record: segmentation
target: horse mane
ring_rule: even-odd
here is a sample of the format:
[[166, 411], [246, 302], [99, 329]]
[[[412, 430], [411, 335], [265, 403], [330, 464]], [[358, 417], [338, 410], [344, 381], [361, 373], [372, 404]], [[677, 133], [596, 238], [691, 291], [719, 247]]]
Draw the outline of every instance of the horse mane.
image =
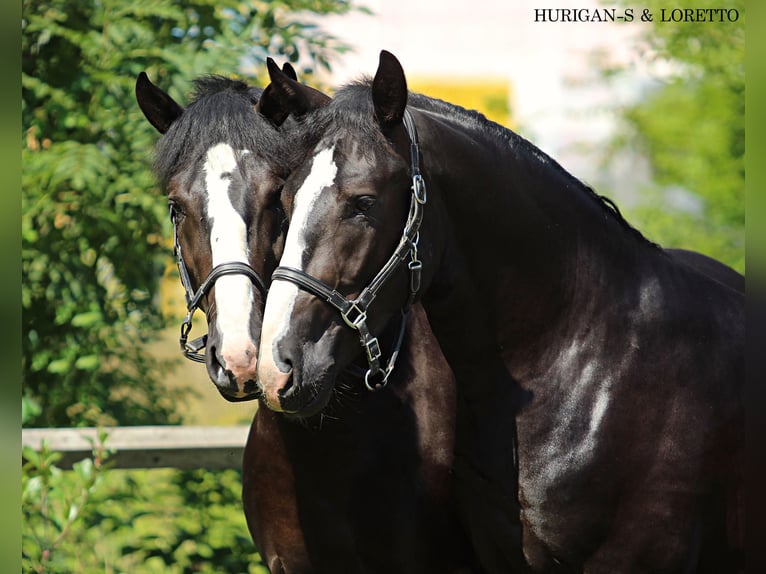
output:
[[296, 123], [296, 127], [302, 135], [305, 143], [313, 145], [318, 141], [305, 141], [308, 138], [318, 139], [347, 129], [351, 129], [362, 136], [360, 139], [375, 146], [385, 144], [386, 138], [381, 132], [379, 125], [375, 120], [373, 103], [370, 90], [372, 79], [367, 76], [343, 86], [336, 91], [330, 104], [320, 108], [298, 119]]
[[512, 130], [490, 120], [476, 110], [469, 110], [458, 105], [416, 93], [410, 92], [409, 103], [417, 108], [429, 111], [446, 118], [456, 121], [468, 129], [479, 130], [493, 138], [502, 140], [514, 153], [521, 154], [528, 158], [533, 157], [539, 162], [555, 170], [560, 177], [583, 193], [610, 217], [617, 221], [621, 227], [631, 235], [643, 242], [659, 249], [658, 245], [648, 239], [625, 219], [616, 203], [608, 197], [597, 193], [594, 189], [583, 182], [573, 175], [552, 158], [531, 142]]
[[[513, 131], [490, 120], [476, 110], [470, 110], [443, 100], [414, 92], [409, 92], [408, 105], [418, 109], [433, 113], [453, 123], [457, 123], [469, 131], [476, 131], [486, 135], [488, 140], [499, 141], [517, 156], [536, 163], [544, 169], [551, 169], [570, 186], [574, 187], [584, 194], [631, 235], [640, 241], [657, 248], [656, 244], [650, 241], [627, 221], [614, 201], [600, 194], [577, 178], [532, 143]], [[307, 117], [307, 120], [317, 124], [310, 127], [320, 134], [333, 127], [360, 130], [370, 141], [383, 143], [384, 138], [375, 120], [371, 94], [372, 78], [363, 77], [342, 87], [336, 92], [330, 105]]]
[[278, 166], [284, 165], [284, 155], [279, 150], [285, 147], [284, 139], [270, 122], [258, 114], [254, 108], [263, 90], [249, 85], [242, 81], [215, 75], [207, 75], [194, 80], [191, 102], [158, 142], [155, 151], [153, 169], [160, 182], [166, 185], [174, 174], [198, 159], [213, 145], [224, 142], [237, 149], [246, 149], [263, 156]]

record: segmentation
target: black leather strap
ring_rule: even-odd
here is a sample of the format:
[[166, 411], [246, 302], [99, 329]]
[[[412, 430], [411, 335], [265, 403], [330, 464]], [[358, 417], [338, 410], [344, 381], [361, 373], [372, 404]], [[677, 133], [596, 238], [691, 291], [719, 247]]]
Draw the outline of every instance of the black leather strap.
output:
[[[427, 198], [426, 187], [420, 171], [420, 156], [415, 124], [409, 110], [405, 110], [404, 125], [410, 139], [410, 156], [412, 181], [409, 213], [399, 243], [391, 256], [376, 275], [355, 300], [350, 300], [322, 281], [299, 269], [285, 266], [277, 267], [272, 276], [272, 280], [282, 280], [292, 282], [302, 289], [326, 301], [339, 311], [346, 324], [357, 331], [362, 346], [366, 352], [369, 368], [365, 376], [365, 382], [370, 390], [384, 387], [393, 369], [402, 344], [409, 307], [414, 301], [419, 290], [422, 265], [417, 256], [417, 247], [420, 227]], [[379, 291], [409, 256], [408, 268], [410, 273], [410, 292], [406, 305], [402, 312], [402, 323], [396, 346], [385, 369], [380, 366], [381, 351], [377, 338], [373, 336], [367, 325], [367, 310]], [[373, 383], [372, 378], [379, 378], [378, 382]]]

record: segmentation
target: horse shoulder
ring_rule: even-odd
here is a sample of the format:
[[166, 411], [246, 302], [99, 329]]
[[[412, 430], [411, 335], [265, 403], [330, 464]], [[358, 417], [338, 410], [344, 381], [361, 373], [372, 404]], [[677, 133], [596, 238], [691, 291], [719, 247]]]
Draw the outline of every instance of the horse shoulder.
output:
[[720, 281], [681, 264], [658, 261], [646, 266], [647, 272], [636, 276], [636, 282], [591, 305], [591, 313], [552, 340], [534, 376], [523, 382], [534, 391], [534, 399], [519, 415], [520, 487], [523, 519], [530, 535], [549, 547], [584, 547], [590, 539], [595, 548], [598, 529], [615, 518], [612, 513], [627, 484], [641, 483], [659, 500], [672, 499], [675, 491], [691, 492], [709, 470], [730, 433], [726, 428], [739, 422], [742, 334], [741, 295]]

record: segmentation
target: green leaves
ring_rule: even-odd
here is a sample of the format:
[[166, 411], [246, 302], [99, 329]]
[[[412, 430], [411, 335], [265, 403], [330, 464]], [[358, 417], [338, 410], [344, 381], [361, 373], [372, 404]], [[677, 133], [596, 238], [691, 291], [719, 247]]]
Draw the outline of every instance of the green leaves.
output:
[[23, 513], [22, 552], [23, 571], [56, 573], [89, 572], [141, 572], [161, 574], [180, 574], [230, 572], [268, 574], [248, 534], [240, 503], [241, 473], [230, 470], [213, 472], [200, 470], [185, 472], [164, 469], [123, 471], [110, 469], [107, 435], [102, 431], [93, 445], [92, 455], [75, 464], [70, 472], [56, 466], [62, 456], [43, 445], [39, 451], [26, 447], [23, 452], [25, 463], [22, 469], [22, 509]]
[[[638, 150], [649, 160], [653, 179], [648, 189], [642, 190], [642, 202], [627, 214], [648, 237], [668, 247], [684, 247], [697, 250], [722, 260], [740, 271], [744, 271], [744, 219], [745, 209], [744, 150], [745, 143], [744, 4], [743, 0], [733, 0], [726, 5], [739, 11], [741, 21], [734, 23], [660, 23], [656, 17], [644, 38], [658, 59], [670, 64], [664, 68], [671, 71], [644, 99], [623, 111], [625, 129], [618, 144], [619, 149]], [[667, 5], [657, 0], [651, 0], [644, 5], [657, 15]], [[695, 7], [720, 7], [714, 2], [706, 0]]]
[[22, 508], [24, 519], [24, 528], [22, 534], [22, 562], [26, 572], [73, 572], [76, 561], [70, 557], [72, 540], [79, 539], [89, 518], [82, 513], [91, 503], [92, 498], [99, 492], [107, 466], [108, 452], [102, 443], [107, 437], [102, 433], [99, 440], [93, 446], [92, 457], [73, 464], [73, 472], [64, 472], [55, 465], [62, 457], [61, 453], [51, 451], [45, 441], [39, 451], [25, 446], [22, 454], [26, 461], [22, 468]]

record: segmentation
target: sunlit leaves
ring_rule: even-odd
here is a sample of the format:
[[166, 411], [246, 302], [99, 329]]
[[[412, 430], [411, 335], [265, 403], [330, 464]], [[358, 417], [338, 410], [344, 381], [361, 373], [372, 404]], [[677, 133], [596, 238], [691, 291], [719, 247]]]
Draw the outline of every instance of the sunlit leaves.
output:
[[107, 433], [101, 432], [93, 444], [93, 455], [76, 463], [70, 472], [57, 467], [62, 455], [44, 446], [38, 451], [25, 446], [23, 453], [25, 461], [22, 470], [22, 507], [24, 526], [21, 536], [23, 571], [68, 574], [74, 572], [143, 572], [152, 574], [187, 573], [247, 572], [253, 574], [268, 574], [250, 538], [241, 509], [241, 473], [234, 471], [119, 470], [110, 469]]
[[[744, 1], [730, 0], [723, 3], [705, 0], [695, 4], [695, 8], [720, 8], [737, 9], [741, 19], [737, 22], [689, 23], [660, 22], [658, 17], [646, 30], [644, 41], [654, 59], [668, 63], [663, 69], [671, 71], [642, 100], [623, 111], [625, 129], [619, 140], [620, 148], [641, 152], [649, 161], [653, 173], [650, 188], [642, 190], [642, 200], [636, 208], [625, 212], [651, 238], [667, 246], [691, 248], [716, 257], [740, 271], [744, 270], [744, 239], [745, 193], [744, 155], [745, 146]], [[697, 211], [679, 208], [674, 202], [680, 192], [691, 195], [702, 208]], [[657, 16], [667, 5], [658, 0], [650, 0], [643, 5]]]

